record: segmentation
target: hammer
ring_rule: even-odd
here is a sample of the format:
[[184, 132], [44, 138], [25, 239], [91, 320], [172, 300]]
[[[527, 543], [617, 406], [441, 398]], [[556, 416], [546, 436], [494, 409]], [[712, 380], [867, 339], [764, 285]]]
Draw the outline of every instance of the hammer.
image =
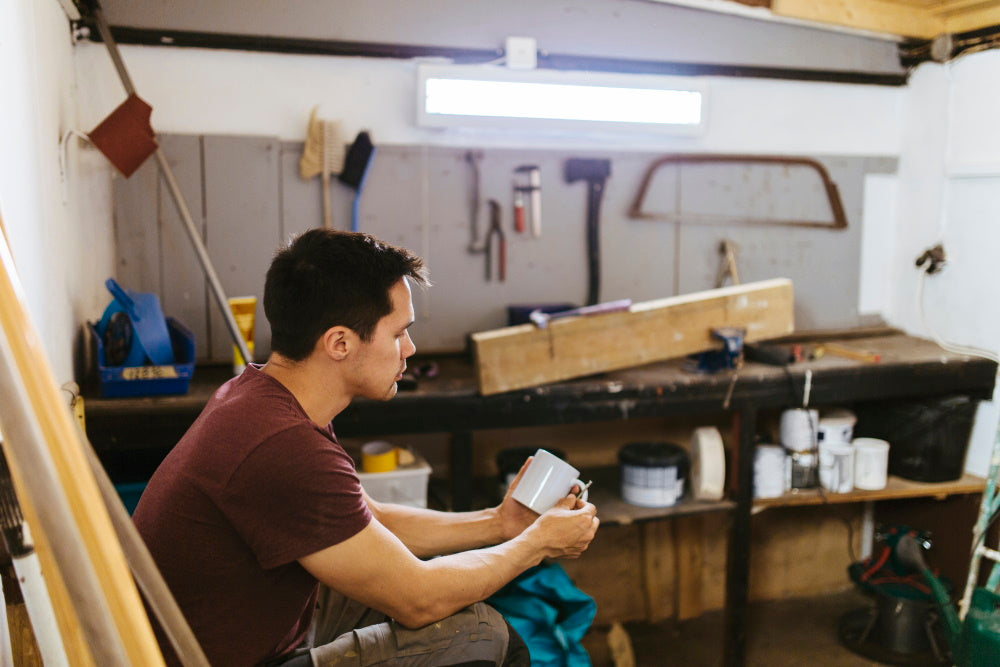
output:
[[565, 164], [564, 178], [567, 183], [572, 183], [582, 179], [588, 183], [587, 217], [588, 292], [587, 305], [595, 305], [599, 302], [600, 271], [599, 231], [598, 226], [600, 205], [606, 180], [610, 174], [610, 159], [595, 159], [569, 158]]

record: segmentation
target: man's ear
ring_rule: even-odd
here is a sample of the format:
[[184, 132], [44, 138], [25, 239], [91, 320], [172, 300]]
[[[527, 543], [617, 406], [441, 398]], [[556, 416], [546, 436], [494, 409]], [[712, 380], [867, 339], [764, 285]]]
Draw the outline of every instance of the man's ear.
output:
[[335, 326], [325, 331], [318, 341], [318, 345], [321, 346], [325, 354], [330, 358], [337, 361], [345, 359], [350, 353], [355, 345], [356, 339], [356, 335], [348, 328], [341, 326]]

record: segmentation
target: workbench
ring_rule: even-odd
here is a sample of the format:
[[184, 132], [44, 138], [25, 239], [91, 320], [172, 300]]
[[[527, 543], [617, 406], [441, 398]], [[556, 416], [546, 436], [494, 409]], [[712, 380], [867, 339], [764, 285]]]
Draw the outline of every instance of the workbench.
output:
[[[472, 434], [475, 430], [729, 412], [738, 444], [729, 454], [728, 497], [718, 503], [686, 501], [667, 509], [632, 508], [615, 497], [613, 483], [594, 487], [592, 497], [604, 521], [642, 521], [701, 511], [731, 511], [727, 561], [725, 665], [743, 665], [744, 657], [751, 515], [755, 505], [753, 494], [753, 448], [759, 411], [801, 405], [809, 375], [809, 406], [818, 406], [963, 394], [978, 400], [991, 399], [997, 370], [995, 362], [948, 353], [933, 343], [888, 329], [819, 335], [798, 340], [827, 342], [879, 354], [877, 364], [830, 355], [782, 367], [747, 362], [739, 372], [728, 406], [723, 405], [731, 383], [731, 371], [708, 375], [691, 372], [680, 359], [486, 397], [478, 394], [472, 363], [464, 356], [438, 358], [439, 373], [433, 378], [421, 378], [416, 390], [401, 392], [390, 402], [357, 400], [335, 419], [334, 428], [339, 437], [378, 436], [405, 433], [450, 433], [451, 494], [453, 510], [469, 509], [472, 499]], [[190, 426], [213, 390], [229, 376], [223, 369], [198, 369], [187, 396], [116, 399], [86, 399], [87, 434], [103, 461], [123, 456], [160, 456]], [[884, 491], [833, 495], [798, 493], [756, 502], [757, 506], [860, 501], [980, 492], [984, 481], [967, 475], [954, 483], [922, 484], [892, 478]]]

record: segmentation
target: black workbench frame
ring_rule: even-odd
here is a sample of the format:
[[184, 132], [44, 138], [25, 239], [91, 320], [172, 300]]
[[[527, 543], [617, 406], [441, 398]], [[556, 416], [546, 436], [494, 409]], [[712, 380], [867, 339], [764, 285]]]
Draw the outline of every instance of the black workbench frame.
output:
[[[684, 360], [667, 361], [581, 379], [483, 397], [477, 391], [472, 364], [463, 357], [439, 358], [440, 374], [388, 402], [357, 400], [334, 420], [334, 429], [342, 437], [438, 432], [451, 434], [450, 460], [453, 510], [469, 509], [472, 496], [473, 431], [479, 430], [727, 412], [735, 416], [739, 437], [728, 485], [735, 508], [732, 512], [727, 560], [725, 665], [744, 664], [753, 495], [753, 449], [759, 411], [802, 405], [807, 374], [811, 374], [810, 406], [964, 394], [978, 400], [991, 399], [997, 371], [995, 362], [946, 353], [930, 342], [889, 331], [886, 335], [831, 338], [856, 348], [878, 351], [882, 359], [877, 363], [827, 357], [782, 368], [749, 363], [741, 369], [728, 406], [722, 406], [732, 379], [728, 372], [708, 376], [687, 371]], [[159, 437], [174, 443], [199, 413], [210, 392], [225, 379], [222, 373], [199, 369], [199, 379], [187, 396], [87, 401], [88, 434], [100, 457], [152, 447]]]

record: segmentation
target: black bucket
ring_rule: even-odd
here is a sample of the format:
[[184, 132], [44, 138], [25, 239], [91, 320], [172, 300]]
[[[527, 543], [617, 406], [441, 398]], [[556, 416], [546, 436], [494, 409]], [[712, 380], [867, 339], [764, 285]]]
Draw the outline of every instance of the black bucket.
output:
[[976, 410], [977, 401], [962, 395], [924, 400], [865, 404], [857, 409], [858, 422], [855, 428], [855, 437], [863, 436], [884, 439], [890, 443], [888, 473], [907, 479], [924, 482], [940, 482], [957, 480], [961, 477]]

